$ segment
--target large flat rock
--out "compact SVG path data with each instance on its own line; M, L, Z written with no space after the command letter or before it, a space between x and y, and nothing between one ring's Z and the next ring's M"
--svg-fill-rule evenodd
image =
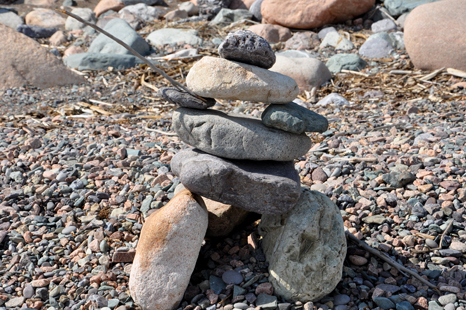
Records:
M304 134L295 134L268 127L263 124L260 119L251 117L223 113L219 111L209 110L199 110L184 108L179 108L173 112L172 124L174 129L182 141L207 153L226 158L233 159L262 160L288 161L293 160L307 153L312 144L310 138Z
M336 205L326 196L318 192L304 189L295 207L288 213L281 215L262 215L259 232L262 236L262 248L269 263L269 281L273 286L275 293L286 300L307 302L319 300L333 290L341 279L343 264L346 254L346 241L342 217Z
M282 214L293 208L300 195L300 179L292 161L287 162L226 160L212 155L207 154L195 149L186 149L176 154L171 161L171 167L173 172L178 175L183 185L191 191L204 197L250 211L262 214Z
M221 58L206 56L196 63L191 69L186 80L188 88L197 94L204 97L220 99L243 100L268 103L286 103L295 99L299 92L298 84L291 78L280 73L267 70L259 67L238 62L231 61Z

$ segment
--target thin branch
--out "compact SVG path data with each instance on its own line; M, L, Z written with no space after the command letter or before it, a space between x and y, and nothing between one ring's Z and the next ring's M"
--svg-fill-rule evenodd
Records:
M169 136L178 136L178 134L174 132L166 132L161 130L153 129L146 127L145 126L145 130L152 132L154 132Z

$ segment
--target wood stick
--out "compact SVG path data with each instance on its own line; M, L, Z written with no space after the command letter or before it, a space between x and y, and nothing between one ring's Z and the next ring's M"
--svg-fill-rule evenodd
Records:
M420 276L420 275L396 262L386 255L382 253L378 250L369 246L366 242L362 241L357 238L347 230L345 230L345 233L348 239L349 239L368 252L380 258L400 271L409 274L414 277L440 294L440 293L437 287Z
M152 132L154 132L169 136L177 136L177 133L173 132L167 132L155 129L150 129L152 128L145 127L145 130Z

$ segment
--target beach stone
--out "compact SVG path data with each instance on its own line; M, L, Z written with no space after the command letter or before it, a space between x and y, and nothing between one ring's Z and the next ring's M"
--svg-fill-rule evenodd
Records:
M24 3L25 5L36 6L52 6L57 4L58 2L58 0L25 0Z
M216 16L223 8L227 8L230 6L231 0L197 0L197 4L199 11L199 16L206 18L210 20Z
M371 35L366 41L359 49L359 54L364 57L374 59L382 58L390 55L393 50L392 44L391 44L390 40L386 40L382 38L376 37L378 38L371 38Z
M257 118L245 115L229 114L213 110L199 110L184 108L179 108L173 112L172 125L182 141L205 152L213 155L231 159L290 161L307 153L311 146L311 139L304 134L298 135L267 127ZM205 196L212 199L217 199Z
M428 310L443 310L445 309L436 302L437 301L432 300L430 302L429 300L428 306Z
M215 105L216 101L210 98L206 98L206 101L202 101L200 98L195 97L188 93L180 91L174 87L167 87L163 88L159 88L158 95L168 101L180 107L199 109L206 109Z
M186 149L176 154L171 161L172 171L179 177L181 182L185 187L193 192L213 200L232 205L245 210L263 214L279 214L289 211L296 203L300 193L299 176L292 162L250 161L228 160L204 153L196 149Z
M343 294L341 294L334 297L334 305L338 306L339 305L344 305L348 304L351 300L350 296Z
M63 54L63 58L65 58L72 55L76 54L85 53L84 49L83 49L80 47L72 45L73 46L70 46L65 50ZM66 63L65 64L66 66Z
M318 35L319 39L323 40L329 32L337 32L337 30L333 27L328 27L324 28L318 32Z
M392 187L399 188L401 188L412 182L417 179L415 175L414 175L410 172L406 170L404 170L400 172L393 172L381 175L384 182L388 184Z
M259 67L209 56L205 56L201 60L194 64L186 78L188 88L198 95L209 98L237 100L244 100L268 103L286 103L292 101L298 95L299 89L295 81L291 78L282 74L270 71Z
M324 48L330 46L334 47L336 49L334 50L339 50L348 51L354 49L354 44L349 40L344 37L337 32L328 32L324 39L320 45L320 48Z
M166 7L168 6L165 2L164 0L122 0L126 7L127 6L139 4L141 3L146 5L147 6L162 6Z
M186 30L171 28L164 28L155 31L150 34L146 37L147 42L154 47L158 46L162 46L167 44L174 45L183 43L188 44L193 46L202 44L202 39L198 36L198 32L194 30Z
M150 49L149 45L136 31L131 28L127 22L118 18L116 18L109 21L105 27L104 30L122 41L134 49L140 54L145 55L149 53ZM126 55L133 55L130 51L113 40L103 34L99 34L91 44L88 50L89 53L115 54Z
M397 28L397 26L394 21L393 21L390 19L383 19L381 20L376 22L371 25L371 28L372 32L376 33L381 32L388 32Z
M27 25L38 26L47 28L60 27L65 25L65 19L55 11L50 9L35 8L34 10L28 13L25 17L25 21Z
M286 41L285 45L285 49L292 50L299 50L297 51L305 50L309 50L314 49L320 45L320 40L318 36L319 35L314 32L310 31L306 31L302 32L296 32L291 38Z
M293 102L285 104L272 104L267 107L261 115L262 121L266 126L298 134L306 132L325 132L328 128L328 122L326 118L316 113Z
M257 24L259 25L254 25L248 28L248 30L253 32L258 35L264 38L268 42L272 44L286 41L292 37L291 32L288 28L277 25L265 24Z
M326 65L331 73L335 74L341 72L341 70L346 70L359 71L363 69L367 66L367 62L357 55L355 54L336 54L327 61Z
M267 69L271 68L275 62L275 54L267 41L258 35L248 30L240 30L233 33L229 33L223 42L219 46L218 50L220 57L233 61L241 62Z
M269 265L269 280L272 284L276 294L287 300L305 302L318 300L333 290L341 279L343 264L346 254L346 241L342 217L338 208L328 197L318 192L303 189L300 197L295 207L286 214L278 215L263 215L259 227L259 232L262 237L262 246Z
M57 31L51 36L49 40L51 45L54 46L59 46L67 42L67 38L64 33L63 31Z
M384 3L384 7L387 9L391 16L397 17L404 13L412 11L412 10L418 6L429 3L434 2L440 0L385 0Z
M345 98L340 95L335 93L331 93L319 101L316 105L317 106L327 106L331 104L335 105L336 106L341 106L350 105L350 104Z
M118 0L100 0L100 1L93 10L96 16L97 17L98 17L104 13L111 10L117 12L124 8L126 6L125 5L122 1Z
M219 202L203 197L203 199L208 211L208 222L209 222L207 231L206 236L213 237L223 237L228 235L239 225L244 221L249 214L249 212L241 208Z
M252 14L249 10L243 9L233 10L225 8L222 8L216 16L214 17L210 23L212 25L216 25L225 26L237 21L239 21L245 19L252 19Z
M55 28L47 28L38 26L34 26L22 24L17 27L17 32L21 33L31 38L48 38L52 36L59 29Z
M269 70L272 71L277 72L290 77L297 83L301 92L305 90L310 90L314 87L318 87L331 79L332 75L325 64L316 58L294 58L277 55L275 64ZM275 104L279 102L271 102Z
M177 9L169 12L164 15L165 20L170 21L177 19L184 19L188 18L188 14L185 10L181 10Z
M280 52L276 53L276 55L292 58L316 58L317 56L316 54L312 54L304 51L298 50L287 50Z
M195 266L208 224L208 217L206 208L201 198L186 190L184 190L169 201L167 205L151 214L146 220L142 228L135 256L131 270L129 285L131 296L138 305L147 310L155 309L171 309L177 306L184 294Z
M17 307L19 307L24 303L25 299L24 297L12 297L4 304L7 308L8 309L13 309Z
M19 87L27 84L42 88L52 87L52 86L84 83L84 79L66 68L60 60L50 53L37 42L27 37L4 25L0 24L0 42L2 42L0 49L0 59L3 59L0 63L0 89L11 87Z
M394 303L389 299L385 297L374 297L373 299L374 303L376 303L378 307L385 310L394 309L395 307L395 303Z
M444 306L450 303L455 303L457 299L457 298L456 294L448 294L439 297L438 300L439 303Z
M277 308L278 304L278 300L276 296L272 296L267 294L262 293L257 296L257 300L255 302L256 306L259 307L264 310L272 310Z
M408 16L405 23L404 40L408 54L416 68L423 70L433 70L444 67L466 71L465 55L466 45L466 37L457 35L466 31L466 21L463 17L466 13L466 8L463 1L459 0L447 0L426 4L415 8Z
M137 3L139 4L130 5L125 7L119 11L120 19L125 13L129 13L133 15L137 18L146 21L151 21L159 19L159 18L165 14L165 10L159 7L157 7L149 6L143 3Z
M23 19L14 12L8 9L4 8L0 8L0 24L3 24L11 28L16 30L19 25L24 24L24 23Z
M229 270L229 271L224 272L222 276L222 280L227 284L232 284L230 283L236 284L240 284L243 280L243 276L239 273L233 270Z
M270 24L276 24L291 28L306 29L317 28L329 24L344 22L367 12L374 4L375 0L361 0L356 2L349 0L268 0L264 0L261 6L262 17Z
M189 1L185 2L183 2L177 6L180 10L184 10L188 13L188 17L189 16L197 15L199 13L199 9L198 6L193 3Z
M109 66L117 70L122 70L136 66L138 64L144 63L138 58L134 56L130 55L114 54L92 53L76 53L78 54L73 54L63 59L64 64L68 67L72 68L76 68L79 70L107 70Z
M399 24L402 29L404 29L404 26L406 19L409 14L410 13L404 13L397 18L397 23Z
M261 5L263 1L264 0L256 0L258 1L254 1L254 2L249 9L253 16L256 20L261 21L262 19L261 9Z
M90 33L94 33L96 31L95 30L71 17L67 17L65 24L65 29L70 31L82 29L86 32ZM90 23L95 24L97 20L95 14L91 9L87 8L75 8L70 12L80 17L86 21Z

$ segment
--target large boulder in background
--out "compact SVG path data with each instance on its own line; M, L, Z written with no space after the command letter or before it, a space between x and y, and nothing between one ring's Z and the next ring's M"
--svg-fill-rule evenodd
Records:
M466 71L466 36L463 34L466 33L466 6L464 0L445 0L443 1L422 5L414 9L408 16L405 23L404 40L407 51L415 67L424 70L434 70L444 67L448 67Z
M281 25L286 27L302 29L307 29L320 27L327 24L337 23L352 19L367 12L374 4L376 0L264 0L261 6L261 11L263 19L268 23Z
M0 60L0 89L11 87L18 87L26 84L44 88L62 85L85 83L84 79L66 68L60 60L54 55L49 52L38 43L24 35L0 23Z
M262 247L269 265L269 282L273 285L275 293L286 300L307 302L308 301L317 301L332 291L341 279L343 265L347 249L343 221L338 208L328 197L318 192L304 189L295 207L287 213L282 215L263 215L259 227L259 232L262 236Z

